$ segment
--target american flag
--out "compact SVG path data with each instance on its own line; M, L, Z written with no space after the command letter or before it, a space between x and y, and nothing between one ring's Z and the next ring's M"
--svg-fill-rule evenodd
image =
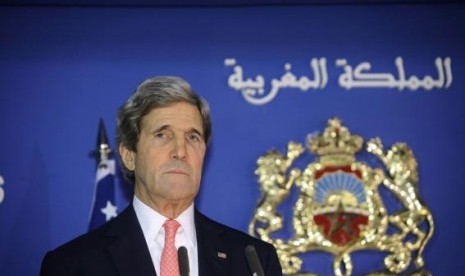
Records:
M117 216L117 208L115 200L115 160L109 156L111 156L111 152L105 128L102 120L100 120L99 127L99 133L97 141L97 164L94 196L92 205L89 226L89 231L96 228L113 218Z

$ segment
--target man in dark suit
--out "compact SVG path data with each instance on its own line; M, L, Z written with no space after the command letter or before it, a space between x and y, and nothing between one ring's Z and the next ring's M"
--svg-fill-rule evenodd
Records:
M211 134L211 124L208 104L192 91L189 84L179 77L156 77L144 81L118 112L117 136L123 172L127 179L134 183L134 196L132 204L117 217L99 228L75 239L46 254L41 269L41 276L68 275L145 275L180 276L176 248L183 247L187 248L188 262L191 276L241 276L252 275L246 256L245 248L252 245L255 249L266 276L280 276L282 272L274 247L269 244L207 218L194 208L194 199L199 190L205 153Z

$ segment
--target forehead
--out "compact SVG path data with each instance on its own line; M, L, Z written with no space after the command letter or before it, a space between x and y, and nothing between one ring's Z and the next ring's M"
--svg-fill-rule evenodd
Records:
M202 131L202 119L199 111L196 106L186 102L178 102L162 107L158 107L153 109L147 114L142 118L142 128L156 128L162 126L169 126L183 128L194 128Z

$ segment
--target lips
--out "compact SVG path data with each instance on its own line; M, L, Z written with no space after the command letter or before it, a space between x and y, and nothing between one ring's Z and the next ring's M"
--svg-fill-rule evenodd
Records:
M165 168L163 168L164 173L181 174L190 175L191 173L191 169L186 164L175 162L176 163L172 163L166 164Z
M172 169L167 171L166 172L166 173L179 174L184 174L188 175L188 172L184 170L180 169Z

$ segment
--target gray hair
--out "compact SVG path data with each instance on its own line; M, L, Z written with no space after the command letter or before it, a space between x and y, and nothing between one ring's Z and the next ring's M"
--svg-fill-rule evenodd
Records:
M121 144L130 150L136 152L137 145L139 138L142 118L156 108L165 107L178 102L186 102L196 106L200 113L202 120L205 145L208 145L211 135L211 123L209 107L207 102L193 91L188 83L183 79L179 77L169 76L157 76L149 79L142 82L134 93L117 112L117 144ZM125 167L123 162L121 162L124 177L134 183L135 179L134 172L129 170Z

